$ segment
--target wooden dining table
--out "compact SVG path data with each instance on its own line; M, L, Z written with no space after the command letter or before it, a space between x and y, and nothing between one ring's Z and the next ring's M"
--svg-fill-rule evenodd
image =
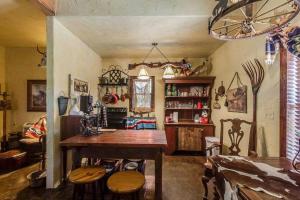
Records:
M230 185L229 190L237 195L238 199L245 200L278 200L282 199L291 200L295 200L300 199L300 174L293 170L291 162L287 158L273 157L259 158L243 157L221 156L215 156L207 158L213 165L213 173L215 177L215 199L222 198L220 199L225 199L226 193L228 194L228 185Z
M93 158L138 159L155 160L155 200L162 200L162 154L167 145L166 135L164 131L156 130L116 130L118 131L107 133L102 133L98 135L86 137L79 134L64 140L60 142L62 154L63 172L63 182L67 180L67 150L73 150L73 160L73 166L79 166L82 157Z

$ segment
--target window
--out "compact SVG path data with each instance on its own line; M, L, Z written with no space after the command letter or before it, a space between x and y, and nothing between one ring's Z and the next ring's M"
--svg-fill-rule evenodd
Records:
M286 142L286 157L290 159L294 158L299 148L300 128L300 60L295 56L289 53L288 52L287 61L287 116L286 135L287 133Z
M130 98L130 111L137 113L146 113L153 112L154 110L154 86L155 82L154 81L154 77L150 77L150 79L146 80L140 80L135 77L131 77L130 88L131 93Z

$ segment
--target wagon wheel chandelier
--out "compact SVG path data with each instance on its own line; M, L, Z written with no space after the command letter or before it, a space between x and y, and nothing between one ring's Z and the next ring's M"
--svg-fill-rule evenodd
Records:
M209 26L209 31L210 35L217 39L224 40L229 40L247 38L254 37L263 34L271 32L286 25L295 17L296 17L300 10L299 5L293 0L285 0L281 1L275 0L229 0L232 2L228 7L228 0L219 0L219 2L215 8L213 13L213 17L210 19Z

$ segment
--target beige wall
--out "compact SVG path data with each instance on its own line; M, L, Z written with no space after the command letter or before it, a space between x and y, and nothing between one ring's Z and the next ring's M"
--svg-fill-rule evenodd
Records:
M157 119L157 124L159 129L163 129L164 128L163 123L164 125L164 84L162 78L163 74L163 70L159 68L153 68L155 69L147 68L146 69L150 76L155 76L155 112L150 114L150 116L155 116ZM107 69L110 65L117 65L121 66L124 70L128 70L128 64L137 63L141 62L143 60L141 59L123 58L121 59L115 58L111 58L109 59L103 59L103 69ZM197 66L202 64L204 60L203 58L188 58L189 62L191 62L193 66ZM118 104L114 105L107 105L112 107L114 106L119 107L128 107L129 109L129 101L127 100L124 102L118 102ZM137 76L139 72L140 68L140 67L137 68L128 72L130 76ZM148 59L147 62L151 62L164 61L166 60L154 59ZM181 58L173 58L169 60L175 61L179 61L183 59ZM105 89L104 87L101 91L100 96L102 97L105 93ZM119 93L121 93L121 89L119 87Z
M34 122L38 120L45 113L41 112L27 112L27 80L46 80L46 68L41 68L37 67L37 64L40 63L41 55L37 53L36 48L6 48L5 65L6 84L8 92L12 96L8 97L12 100L13 111L9 111L8 122L8 132L13 131L22 131L22 125L26 122Z
M1 91L2 93L5 89L5 48L0 46L0 77ZM3 133L3 113L4 112L0 111L0 138L2 137ZM2 99L2 97L0 97L1 101Z
M58 115L58 110L57 99L62 91L67 95L68 85L68 74L78 78L89 82L92 96L97 96L97 91L98 77L100 73L101 58L84 43L80 40L60 23L55 17L49 17L47 23L48 46L47 47L48 56L47 77L48 84L47 91L47 106L48 122L47 149L47 187L51 188L55 187L59 184L61 172L60 154L59 142L60 136L60 118Z
M261 36L253 39L245 40L229 41L216 50L211 56L213 67L212 75L216 76L215 87L216 89L224 80L224 84L227 89L233 77L235 72L238 72L241 78L242 82L248 86L248 113L244 114L228 112L226 107L224 105L225 98L221 98L219 102L222 106L222 110L213 110L212 114L212 118L216 126L216 135L218 136L220 132L220 118L239 118L252 121L252 114L253 110L251 85L248 77L242 67L241 64L246 62L248 60L253 60L254 58L258 58L264 66L265 74L265 78L262 84L262 86L258 95L258 108L257 106L258 114L257 122L258 128L258 152L263 155L275 156L279 156L279 99L280 95L279 90L279 77L280 73L279 56L273 66L266 66L264 62L264 51L265 37ZM262 136L262 129L264 129L265 141ZM246 154L247 148L243 148L243 154ZM241 145L246 147L248 146L247 142Z

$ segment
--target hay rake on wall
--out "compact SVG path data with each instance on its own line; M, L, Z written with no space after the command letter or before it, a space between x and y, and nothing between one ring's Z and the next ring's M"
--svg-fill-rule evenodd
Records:
M254 65L252 61L249 61L244 64L242 64L242 66L249 77L251 82L253 95L253 122L254 124L253 129L250 134L249 152L252 151L256 151L257 137L257 95L264 79L265 73L263 68L261 64L258 59L254 59L255 64Z

